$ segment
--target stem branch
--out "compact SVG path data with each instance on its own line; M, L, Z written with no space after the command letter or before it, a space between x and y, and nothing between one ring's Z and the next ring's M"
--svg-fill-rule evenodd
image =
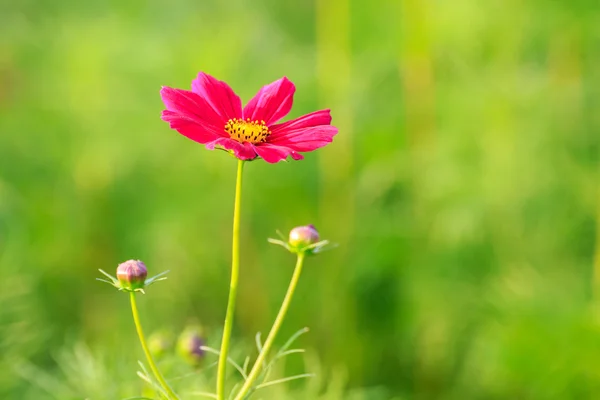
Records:
M246 381L235 398L235 400L243 400L251 390L253 385L260 373L264 362L273 344L277 334L282 324L290 305L293 295L301 274L304 258L304 253L298 253L295 269L286 294L280 309L269 334L262 348Z
M139 338L140 342L150 367L155 377L158 381L167 394L169 399L177 400L179 398L177 396L170 387L167 383L157 367L149 350L147 345L140 321L139 315L136 302L135 296L135 292L131 291L130 294L130 298L133 317L136 328Z

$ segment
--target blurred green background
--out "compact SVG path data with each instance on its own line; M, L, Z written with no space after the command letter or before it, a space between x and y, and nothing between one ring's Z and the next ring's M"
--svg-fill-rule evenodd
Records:
M331 146L306 155L305 161L270 165L260 160L246 165L243 197L241 283L234 334L237 348L251 348L255 332L267 330L282 299L295 259L265 240L296 225L315 223L322 236L340 244L336 250L309 260L279 342L306 325L312 330L299 341L313 361L288 367L292 370L318 369L321 387L306 393L298 382L289 391L262 398L337 399L600 399L600 319L595 309L594 263L600 273L600 8L595 1L530 1L318 0L314 2L284 2L276 0L213 2L152 0L100 1L2 0L0 10L0 399L115 399L138 394L143 383L135 376L136 360L142 358L125 296L96 281L98 267L112 272L118 263L131 258L143 259L153 274L170 268L169 280L151 288L140 304L145 330L170 329L177 333L190 323L203 323L209 342L218 345L228 288L235 161L222 152L211 152L171 130L158 116L163 108L158 92L162 85L187 88L200 69L226 81L247 101L263 85L286 75L298 86L291 118L319 108L330 108L340 132Z

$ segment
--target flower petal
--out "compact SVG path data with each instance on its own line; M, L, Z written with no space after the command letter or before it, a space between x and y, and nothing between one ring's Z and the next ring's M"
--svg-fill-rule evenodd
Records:
M329 108L324 110L321 110L310 113L289 121L271 126L270 129L272 133L271 137L273 138L278 136L278 133L287 130L311 127L321 125L329 125L331 122L331 117Z
M201 71L195 80L192 81L192 91L206 100L217 114L218 114L226 121L235 118L241 118L242 114L242 107L240 98L235 93L228 84L213 77Z
M161 117L164 121L169 122L171 128L183 135L197 142L204 144L215 140L220 137L215 131L208 126L204 126L181 114L167 110L163 110Z
M234 155L241 160L250 160L256 158L257 156L254 146L247 142L243 143L244 144L240 143L235 140L228 138L220 138L206 144L206 149L214 150L216 146L220 146L227 150L233 151Z
M294 84L285 77L261 88L258 92L243 109L243 119L249 118L254 121L257 120L259 121L264 120L267 126L276 122L288 114L291 109L293 101L293 97L295 90Z
M288 130L281 130L276 137L268 136L268 143L280 146L284 146L296 151L303 152L312 151L326 145L332 141L334 136L338 133L338 129L336 127L329 125L320 125L318 126Z
M258 145L255 146L256 153L268 163L276 163L280 161L285 160L290 154L294 160L300 160L304 158L303 156L292 149L283 146L279 146L266 143Z
M204 99L195 93L189 91L167 87L162 87L160 94L167 110L178 114L185 118L209 128L209 129L220 132L220 136L225 136L227 135L223 128L226 121L221 118Z

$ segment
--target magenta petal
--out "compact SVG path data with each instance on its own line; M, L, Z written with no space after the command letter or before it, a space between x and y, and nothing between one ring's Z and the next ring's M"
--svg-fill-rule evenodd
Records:
M178 113L167 110L163 110L161 117L163 120L169 123L171 128L183 135L197 142L204 144L215 140L220 137L216 131L208 126L202 125Z
M195 93L189 91L167 87L162 87L160 94L167 110L179 114L182 118L186 118L189 120L208 127L213 130L222 132L222 135L225 135L223 128L226 121L222 119L204 99Z
M313 127L296 129L287 131L281 131L277 137L273 138L269 137L269 143L280 146L284 146L294 150L303 152L312 151L326 145L332 141L334 136L338 133L338 129L336 127L328 125L322 125Z
M294 84L285 77L263 87L258 92L243 109L243 119L249 118L252 120L265 121L266 125L270 125L276 122L288 114L291 109L293 101L293 97L295 90Z
M276 163L280 161L285 160L290 154L294 160L299 160L303 159L303 156L292 149L283 146L279 146L266 143L258 145L256 147L255 145L256 153L268 163Z
M273 138L277 137L279 133L283 131L317 126L320 125L329 125L331 122L331 117L329 108L324 110L321 110L310 113L289 121L271 126L270 129L272 133L271 136Z
M213 77L201 71L192 83L192 91L206 100L217 114L226 121L230 119L239 118L242 116L242 107L240 98L235 93L228 84Z
M227 138L220 138L206 144L207 149L213 150L217 147L221 147L227 150L231 150L238 159L243 160L250 160L256 158L257 154L254 148L251 144L246 142L242 144L233 139Z
M298 153L295 151L294 150L291 154L292 158L295 160L300 160L304 159L304 156L302 154Z

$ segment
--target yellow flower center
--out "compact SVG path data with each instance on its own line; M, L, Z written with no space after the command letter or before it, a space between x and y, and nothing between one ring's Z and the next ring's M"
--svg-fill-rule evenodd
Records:
M264 143L271 132L269 130L264 121L251 121L250 118L246 120L235 118L236 119L231 119L225 124L224 128L231 138L241 143L245 142L254 143Z

